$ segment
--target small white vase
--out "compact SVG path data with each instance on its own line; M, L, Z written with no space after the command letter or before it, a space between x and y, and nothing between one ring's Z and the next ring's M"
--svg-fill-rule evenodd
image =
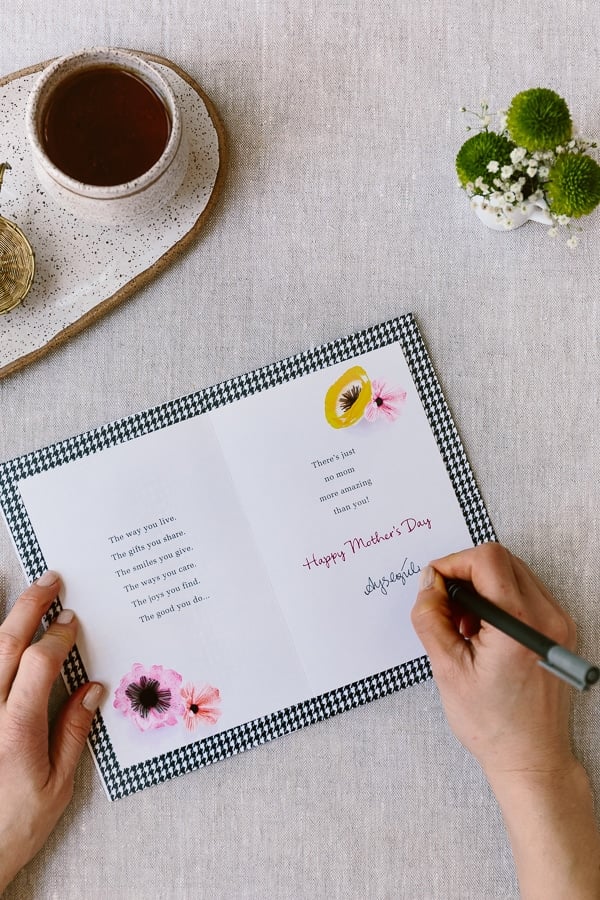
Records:
M551 227L554 223L548 211L548 207L544 200L527 200L522 203L516 204L509 213L502 213L499 202L480 195L476 195L471 198L471 207L482 222L488 227L495 230L512 230L521 226L531 220Z

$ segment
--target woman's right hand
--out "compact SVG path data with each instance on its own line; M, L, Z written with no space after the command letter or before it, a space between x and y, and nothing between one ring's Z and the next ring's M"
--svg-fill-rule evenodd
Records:
M451 729L482 766L501 807L513 850L523 900L598 900L600 896L600 841L589 782L584 769L572 754L569 737L569 689L565 683L539 666L536 655L486 622L479 622L449 601L444 579L449 578L471 582L478 593L571 650L575 644L575 624L526 565L498 544L489 543L436 560L422 571L420 589L412 614L413 624L427 651Z
M492 781L504 772L543 770L561 770L572 762L568 731L569 707L569 687L539 666L535 654L485 621L480 622L454 605L448 597L444 579L457 579L470 582L479 594L569 649L574 649L576 640L575 626L572 620L525 564L498 543L489 543L433 561L421 574L421 587L412 614L413 624L428 654L450 726L463 745L475 756Z

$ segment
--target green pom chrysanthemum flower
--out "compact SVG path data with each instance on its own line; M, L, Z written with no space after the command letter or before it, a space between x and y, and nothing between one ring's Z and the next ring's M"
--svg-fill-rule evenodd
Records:
M572 122L566 102L554 91L544 88L533 88L517 94L513 99L507 114L507 128L511 138L520 146L524 147L530 152L550 150L570 139L572 131Z
M563 215L576 218L590 213L600 202L600 166L588 156L580 154L567 154L558 155L555 163L552 167L546 187L546 192L551 212L556 215Z
M497 162L500 168L511 164L510 153L516 146L503 136L490 131L483 131L469 138L461 147L456 157L456 170L461 184L464 188L469 183L474 183L480 176L485 183L490 182L494 177L487 168L489 163L493 161Z

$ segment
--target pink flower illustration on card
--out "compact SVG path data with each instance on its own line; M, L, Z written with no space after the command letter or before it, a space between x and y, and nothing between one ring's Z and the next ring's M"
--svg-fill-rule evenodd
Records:
M216 724L221 714L219 706L221 699L219 690L209 685L205 685L201 687L188 683L181 691L184 707L183 720L186 728L190 731L194 731L202 721L207 724Z
M184 712L184 707L181 692L182 675L173 670L156 664L148 668L136 662L130 672L123 677L115 692L113 706L134 722L140 731L144 732L166 726L175 725Z
M208 684L200 686L188 682L182 688L182 676L174 670L158 665L148 667L136 662L130 671L121 680L114 694L113 706L134 723L140 731L146 732L166 726L172 726L182 721L188 731L194 731L201 723L215 725L221 714L221 695L218 689Z
M406 400L407 395L406 391L401 388L390 387L383 381L375 378L371 383L372 393L371 398L365 409L364 418L369 422L373 422L380 418L386 419L393 422L400 414L402 406Z

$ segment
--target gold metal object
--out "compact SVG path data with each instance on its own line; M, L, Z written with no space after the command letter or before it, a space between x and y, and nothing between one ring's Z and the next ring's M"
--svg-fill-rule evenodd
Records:
M16 224L0 216L0 314L7 313L18 305L27 294L32 284L35 267L34 253L26 237ZM10 166L3 162L0 166L0 188L6 170L10 170Z
M16 224L0 216L0 314L7 313L21 303L31 287L33 279L35 267L34 253L26 237Z

